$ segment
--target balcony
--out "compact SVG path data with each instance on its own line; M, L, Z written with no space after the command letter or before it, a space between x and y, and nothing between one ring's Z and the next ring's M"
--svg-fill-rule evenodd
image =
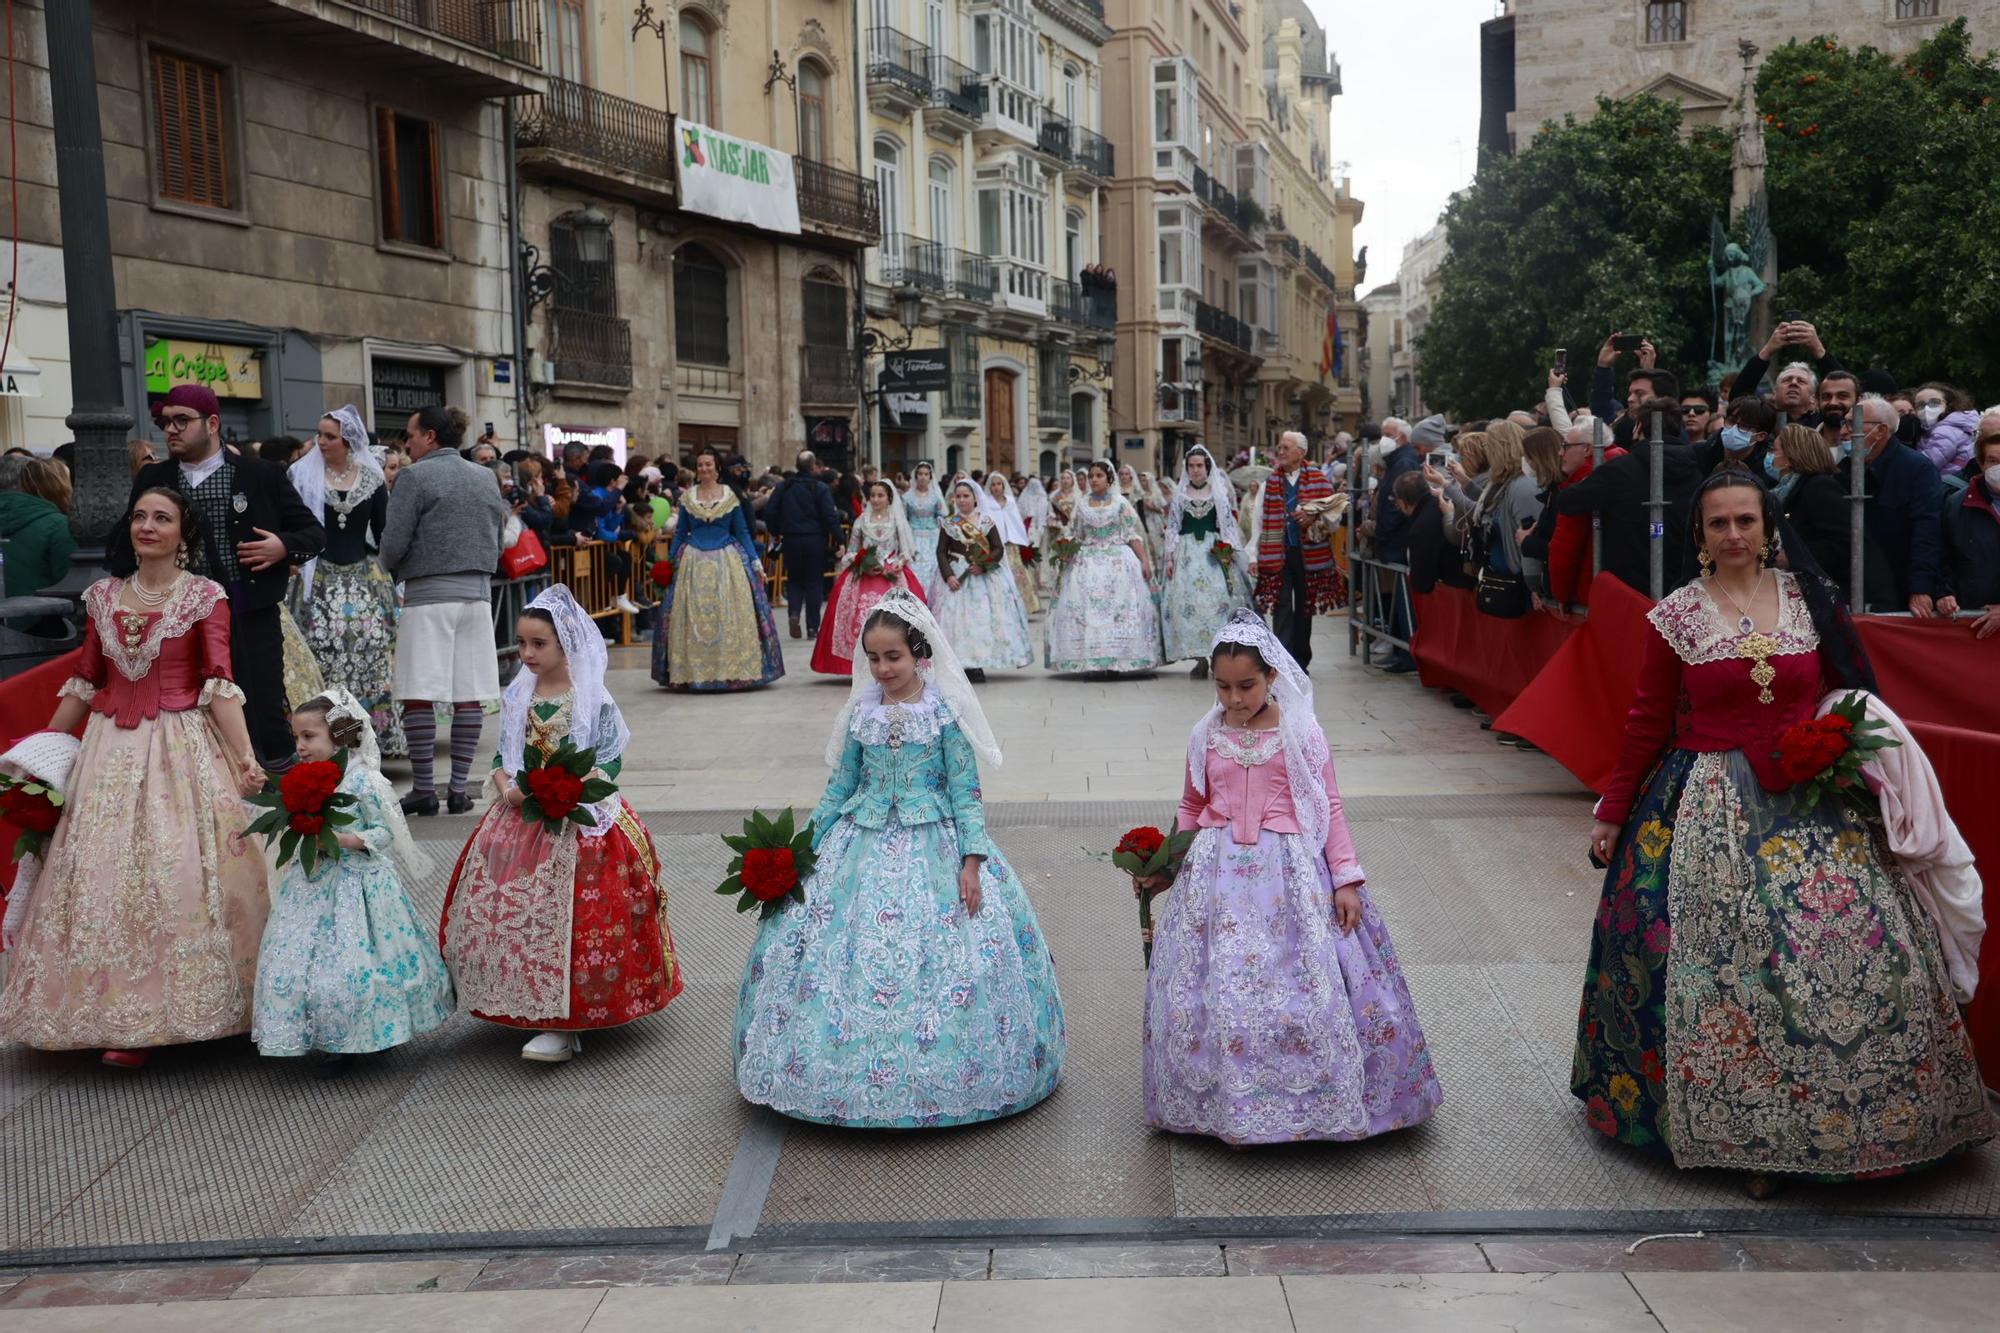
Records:
M1177 285L1162 285L1156 289L1157 297L1157 319L1163 323L1192 327L1195 323L1199 301L1197 290L1191 286Z
M340 51L342 59L397 82L417 84L459 97L498 98L545 93L551 80L541 69L540 0L221 0L201 7L203 18L240 33L262 34L299 50Z
M827 239L843 241L859 246L876 245L880 238L879 196L876 184L856 174L802 156L794 160L796 188L801 223L805 230Z
M954 249L943 250L945 270L950 276L952 294L963 300L985 303L991 302L998 288L998 277L993 260L985 256Z
M859 401L859 365L853 350L843 346L802 346L800 350L800 400L802 404L823 405L851 405Z
M1073 327L1081 327L1083 323L1083 302L1081 288L1074 282L1062 279L1054 279L1049 283L1048 302L1048 312L1051 319Z
M1330 290L1336 290L1338 285L1332 272L1309 246L1304 249L1304 265Z
M956 143L960 136L976 129L981 115L982 101L981 76L969 67L947 56L931 51L926 60L927 79L931 90L926 125L927 132L947 143Z
M1252 353L1255 341L1254 332L1250 326L1221 308L1200 300L1196 306L1196 329L1204 338L1227 345L1247 354Z
M974 128L975 136L986 142L998 140L1015 142L1039 149L1042 106L1033 94L995 76L977 76L973 87L977 105L977 118Z
M872 27L867 32L868 48L867 81L870 105L879 111L906 114L930 103L933 93L930 71L930 49L904 33L889 27Z
M741 399L743 392L743 373L730 367L678 362L674 369L674 381L676 392L681 396L721 399Z
M1049 278L1045 270L1017 260L994 257L991 261L997 280L996 304L999 309L1044 318L1049 314L1048 298Z
M1101 44L1109 40L1112 34L1106 23L1103 0L1034 0L1034 7Z
M605 387L627 390L632 387L632 356L629 320L615 316L552 305L550 312L555 383Z
M1044 110L1037 141L1038 150L1059 170L1067 168L1072 159L1073 150L1072 125L1067 119L1052 111Z
M560 78L550 78L548 92L522 101L515 140L521 167L537 174L564 179L583 186L605 188L642 203L673 205L675 196L673 118L667 113Z
M1082 291L1082 323L1085 328L1108 332L1114 330L1117 322L1116 288L1086 285Z
M1094 178L1096 183L1102 184L1113 178L1115 163L1114 146L1101 135L1081 126L1075 126L1072 131L1073 141L1072 163L1078 175Z
M884 237L879 252L880 283L891 288L909 286L934 295L944 294L948 286L947 257L950 252L947 248L914 236L898 234Z

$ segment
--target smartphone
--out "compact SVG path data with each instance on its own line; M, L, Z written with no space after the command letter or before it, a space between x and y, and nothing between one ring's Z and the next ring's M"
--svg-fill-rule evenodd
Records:
M1785 310L1782 317L1784 322L1796 322L1802 319L1801 312L1795 308Z
M1611 343L1613 350L1619 352L1637 352L1645 340L1644 335L1635 335L1621 334L1613 336Z
M1427 457L1428 466L1441 471L1448 466L1448 454L1444 451L1431 451Z
M1567 360L1567 348L1559 348L1555 350L1553 368L1556 374L1566 374Z
M491 437L496 435L495 427L493 421L488 421L484 423L486 436Z

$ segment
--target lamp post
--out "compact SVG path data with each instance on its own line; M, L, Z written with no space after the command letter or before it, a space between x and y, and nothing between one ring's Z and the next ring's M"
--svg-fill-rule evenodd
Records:
M672 113L673 107L671 89L669 49L666 18L655 14L649 0L640 0L635 7L631 35L634 39L643 30L650 30L658 37L662 50L663 99L662 110Z

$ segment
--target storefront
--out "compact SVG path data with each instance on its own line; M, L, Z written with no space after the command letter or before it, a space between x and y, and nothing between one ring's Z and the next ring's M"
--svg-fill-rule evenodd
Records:
M928 427L930 419L930 403L928 394L884 391L880 397L880 466L884 473L911 475L916 463L928 457Z
M409 415L426 407L475 402L470 363L463 354L445 349L392 343L375 339L364 340L370 425L381 443L399 442L405 434ZM465 443L470 444L484 430L485 422L471 419L468 424Z
M226 321L167 316L143 310L123 314L121 349L136 359L126 362L128 407L135 419L135 432L159 443L162 437L152 423L155 412L170 389L183 384L203 384L217 394L223 442L239 446L279 435L310 435L322 410L319 353L310 343L285 331Z
M573 426L547 424L542 426L542 450L545 457L552 460L559 459L567 445L580 444L591 449L603 446L611 447L613 459L622 467L628 458L628 432L622 427Z

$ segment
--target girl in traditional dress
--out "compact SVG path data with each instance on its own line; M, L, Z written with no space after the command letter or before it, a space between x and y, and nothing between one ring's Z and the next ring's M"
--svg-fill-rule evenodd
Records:
M306 507L323 520L327 545L316 559L304 565L292 586L289 609L326 685L344 687L368 707L383 755L403 757L409 752L392 695L392 670L397 618L396 586L376 557L386 517L389 490L357 409L350 404L320 419L316 444L291 466L288 475Z
M350 1057L401 1045L445 1022L456 1009L452 983L429 929L420 927L405 883L428 876L430 863L411 838L394 790L379 771L380 756L368 709L343 687L335 687L291 712L299 762L328 762L342 749L350 753L338 791L354 798L353 821L336 835L343 852L339 859L321 860L310 874L294 859L280 871L258 962L252 1036L262 1055L302 1056L314 1051L327 1053L315 1072L325 1079L345 1071Z
M1214 1136L1234 1145L1364 1138L1423 1122L1442 1100L1423 1031L1386 927L1371 900L1342 808L1327 741L1313 711L1311 682L1254 610L1238 608L1214 640L1212 659L1217 701L1192 731L1177 827L1198 831L1158 920L1146 982L1142 1061L1146 1122L1155 1128Z
M594 750L598 772L615 780L630 732L604 684L607 654L602 634L564 586L554 585L531 602L516 624L522 670L505 690L492 782L498 794L459 857L445 900L441 941L462 1001L486 1021L537 1032L522 1048L523 1059L550 1063L568 1061L581 1050L580 1031L619 1026L658 1011L680 992L682 981L668 924L661 864L650 833L621 794L589 807L592 825L566 824L554 835L519 813L527 795L514 783L529 747L550 756L566 738L579 750Z
M867 508L854 522L845 552L836 567L838 574L810 663L815 673L842 676L852 674L852 658L863 625L879 598L893 586L905 586L921 598L925 594L910 565L916 544L897 492L888 482L878 480L867 486ZM882 572L863 573L857 566L864 551L872 553Z
M1033 653L1026 610L1004 561L986 570L974 569L974 562L988 554L999 555L1006 543L991 510L982 508L980 488L968 478L958 478L950 490L955 512L940 530L935 556L940 572L935 614L949 642L955 645L968 676L974 683L984 682L986 669L1018 669L1032 665Z
M1147 471L1140 474L1140 498L1136 506L1146 533L1156 579L1163 577L1164 563L1167 541L1166 521L1171 504L1171 493L1159 484L1154 473Z
M951 503L935 483L933 465L927 460L917 462L909 490L901 496L914 544L911 565L919 586L928 601L935 603L938 587L937 543L939 530L949 515Z
M1825 1179L1870 1178L1914 1167L1989 1138L1995 1128L1934 924L1899 866L1885 858L1883 827L1831 793L1808 805L1787 783L1775 754L1782 734L1823 707L1823 696L1874 691L1873 675L1836 593L1801 542L1782 540L1771 494L1738 466L1713 474L1695 495L1693 540L1704 572L1650 611L1645 661L1617 765L1596 810L1590 850L1607 868L1586 974L1571 1084L1594 1130L1685 1168L1720 1166L1750 1173L1749 1192L1764 1198L1778 1173Z
M1153 671L1160 663L1159 619L1149 587L1150 564L1137 514L1116 490L1112 465L1099 461L1089 464L1089 494L1077 503L1066 535L1082 543L1077 556L1061 574L1059 591L1045 631L1045 667L1057 673L1135 673Z
M981 508L994 521L1004 546L1004 561L1029 616L1040 614L1042 607L1027 565L1022 556L1029 543L1029 537L1017 501L1003 473L996 471L987 474Z
M656 684L693 692L737 691L765 686L784 675L782 650L748 516L735 491L721 482L717 455L705 449L695 457L695 484L683 492L674 516L670 560L674 570L655 624L652 675Z
M0 996L0 1038L42 1049L102 1048L106 1064L137 1069L151 1047L210 1040L249 1030L258 948L269 907L265 859L243 836L249 819L241 799L265 784L244 720L242 692L232 680L227 596L220 585L186 571L204 549L198 513L178 490L155 486L140 493L113 534L105 577L85 591L86 632L75 674L63 686L48 731L65 734L88 720L69 776L66 804L34 883L11 894L2 925L9 962Z
M834 772L811 820L819 859L803 895L764 922L744 969L735 1024L735 1074L743 1097L798 1119L856 1127L936 1127L998 1118L1033 1106L1055 1088L1065 1051L1064 1016L1049 951L1022 884L985 831L977 762L998 766L1001 754L952 648L919 598L899 587L881 597L855 655L851 693L830 737L826 757Z
M1053 557L1054 545L1069 534L1075 507L1080 498L1074 469L1064 469L1058 476L1055 491L1049 496L1048 510L1041 534L1042 559L1039 569L1044 587L1059 587L1060 572Z
M1016 501L1026 529L1030 549L1039 554L1042 548L1050 511L1048 492L1041 477L1037 476L1028 479L1018 494Z
M1188 452L1166 519L1166 549L1161 605L1165 662L1196 658L1192 674L1197 680L1209 675L1209 645L1233 609L1251 604L1246 562L1234 510L1233 490L1226 478L1216 482L1213 456L1199 444ZM1219 541L1237 549L1228 561L1220 562L1211 554Z

